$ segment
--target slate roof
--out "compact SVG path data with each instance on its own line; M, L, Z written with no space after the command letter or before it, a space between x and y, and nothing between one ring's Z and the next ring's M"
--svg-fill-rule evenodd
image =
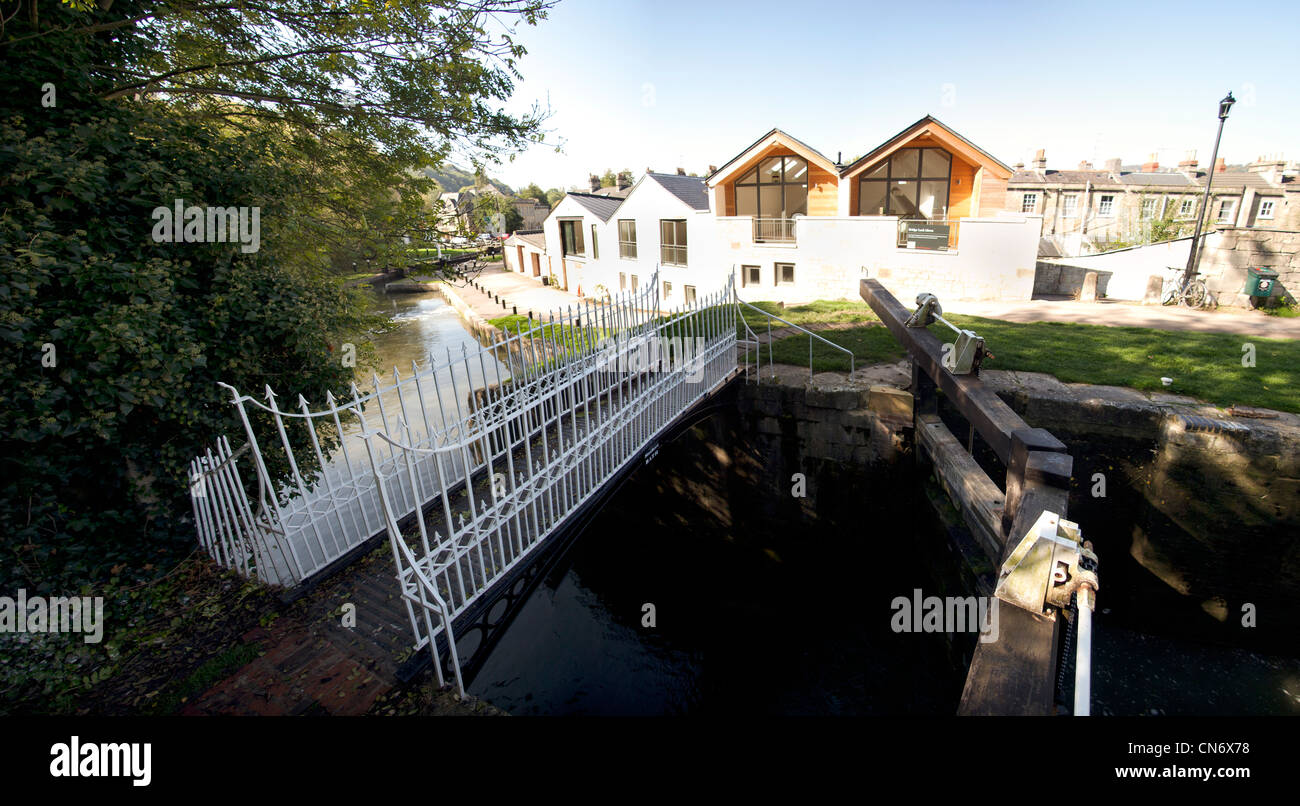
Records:
M670 193L695 210L709 210L709 203L704 178L674 174L650 173L646 175L652 178Z
M1009 180L1009 186L1038 185L1083 185L1089 181L1095 186L1121 186L1178 189L1196 189L1205 187L1207 173L1202 171L1192 175L1172 171L1114 173L1106 171L1052 170L1021 170L1015 172ZM1258 190L1279 190L1279 185L1271 183L1262 175L1256 172L1240 171L1227 171L1214 174L1213 185L1216 189L1254 188Z
M1089 181L1095 185L1102 184L1118 184L1119 182L1115 175L1107 171L1090 171L1068 170L1064 171L1050 170L1015 171L1009 181L1009 185L1024 184L1072 184L1083 185Z
M1197 186L1196 182L1186 175L1179 173L1151 172L1144 173L1143 172L1122 174L1120 178L1122 184L1145 186L1172 187L1180 187L1189 188Z
M546 245L546 239L543 231L532 231L528 232L516 232L510 238L522 240L528 244L538 248L544 250Z
M1271 183L1259 173L1243 171L1238 172L1232 170L1213 174L1213 188L1253 188L1259 190L1279 189L1279 186ZM1198 175L1198 186L1203 187L1207 181L1204 173Z
M616 209L622 202L621 198L589 193L575 192L570 192L566 195L572 198L584 207L596 215L603 221L608 221Z

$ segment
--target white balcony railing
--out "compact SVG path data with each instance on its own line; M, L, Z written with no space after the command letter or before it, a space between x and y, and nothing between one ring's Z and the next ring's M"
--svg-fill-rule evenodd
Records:
M675 245L661 244L661 263L665 265L682 266L687 266L687 245Z
M765 218L753 217L753 242L758 243L792 243L796 241L796 220L791 218Z

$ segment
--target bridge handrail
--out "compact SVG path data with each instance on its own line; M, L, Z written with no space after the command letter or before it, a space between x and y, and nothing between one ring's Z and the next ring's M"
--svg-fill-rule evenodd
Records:
M743 305L760 313L772 320L776 320L809 336L809 360L810 380L813 376L812 339L816 339L848 355L850 366L850 376L855 370L855 361L852 351L825 338L803 327L754 305L736 296L735 300L738 305ZM743 317L739 317L747 333L752 336L761 362L761 345L758 341L758 336L749 326L747 321ZM773 366L771 330L769 321L769 336L767 344L769 353L769 367Z

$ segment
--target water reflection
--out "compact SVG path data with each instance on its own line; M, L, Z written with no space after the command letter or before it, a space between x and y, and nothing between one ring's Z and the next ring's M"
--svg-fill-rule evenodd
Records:
M401 421L409 425L411 439L420 440L431 430L439 433L467 413L468 397L472 389L509 379L509 368L487 355L479 355L479 345L454 309L435 293L386 295L379 286L372 290L372 309L388 313L399 326L373 340L379 363L376 373L382 387L393 387L394 369L403 380L413 378L413 361L422 373L432 365L444 368L432 374L385 391L378 400L365 406L365 415L369 428L382 428L392 435L399 433ZM341 420L346 453L354 464L366 451L355 416ZM370 371L356 379L362 396L375 390ZM342 453L331 458L331 466L343 461Z

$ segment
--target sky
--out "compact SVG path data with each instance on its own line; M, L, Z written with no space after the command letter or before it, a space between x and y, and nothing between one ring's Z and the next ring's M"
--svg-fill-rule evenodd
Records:
M776 126L831 157L856 158L929 113L1007 164L1029 161L1044 148L1050 168L1073 169L1085 158L1096 165L1117 156L1126 164L1146 162L1152 153L1171 168L1193 149L1203 168L1209 162L1217 125L1218 102L1230 89L1238 100L1225 126L1220 155L1233 165L1267 154L1300 161L1300 50L1294 43L1300 7L1291 2L1149 4L1103 0L1087 3L955 2L712 2L708 0L561 0L537 27L520 26L516 36L528 49L519 66L523 75L507 108L520 113L536 102L550 108L548 146L536 145L489 173L515 188L535 181L544 188L586 186L588 174L609 170L706 172L709 165L722 165Z

